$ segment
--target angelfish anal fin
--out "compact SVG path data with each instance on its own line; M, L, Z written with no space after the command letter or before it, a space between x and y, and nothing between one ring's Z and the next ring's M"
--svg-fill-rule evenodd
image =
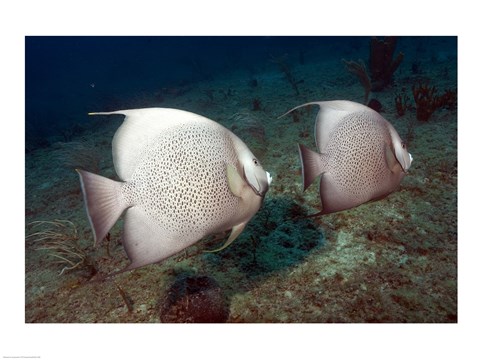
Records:
M209 252L211 253L220 251L226 248L242 233L244 229L248 222L244 222L234 226L232 230L228 239L224 245L217 249L213 250L207 250L204 252Z

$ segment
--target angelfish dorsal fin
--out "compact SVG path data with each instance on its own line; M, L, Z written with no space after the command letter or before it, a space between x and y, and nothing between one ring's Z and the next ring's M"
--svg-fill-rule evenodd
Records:
M112 141L112 156L116 172L123 181L128 181L132 175L143 152L154 144L156 138L174 125L195 122L211 123L211 120L196 114L185 111L167 108L144 108L142 109L135 109L121 110L110 112L93 112L88 115L111 115L116 114L125 116L123 123L117 130Z

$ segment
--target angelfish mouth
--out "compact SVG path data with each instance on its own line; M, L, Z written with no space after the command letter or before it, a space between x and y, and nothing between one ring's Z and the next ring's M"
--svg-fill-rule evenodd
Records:
M265 174L266 172L267 182L267 186L261 191L257 191L255 188L254 190L258 196L265 197L266 192L267 192L272 181L272 178L269 172L266 171ZM258 184L260 184L260 183L256 177L256 179Z
M268 185L270 185L272 181L272 178L269 172L266 172Z
M261 197L265 197L266 192L267 192L272 181L272 179L271 175L267 172L266 171L267 182L266 187L255 175L255 178L258 188L252 184L249 184L252 189L255 193L257 195Z
M409 153L408 152L409 158L410 166L408 166L408 168L405 168L404 171L406 174L408 171L409 167L410 168L412 161L413 163L413 158L411 154Z

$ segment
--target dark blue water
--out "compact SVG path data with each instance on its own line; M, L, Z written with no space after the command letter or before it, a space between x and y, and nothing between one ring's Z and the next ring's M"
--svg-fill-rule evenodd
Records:
M85 124L86 114L91 111L104 110L115 110L130 98L141 92L153 93L165 87L192 85L199 81L216 80L231 71L244 70L246 76L277 67L271 60L287 54L290 65L316 61L368 58L370 37L173 37L26 37L26 136L27 150L47 145L59 137L69 141L66 134L76 124ZM406 53L402 68L407 69L415 59L434 59L441 61L444 57L456 56L456 37L399 37L397 47ZM420 72L422 64L419 60L415 66ZM156 106L148 103L144 106Z

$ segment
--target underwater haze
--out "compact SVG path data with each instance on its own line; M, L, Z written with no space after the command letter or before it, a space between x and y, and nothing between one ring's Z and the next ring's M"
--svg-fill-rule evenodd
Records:
M59 37L29 36L25 38L25 160L25 237L25 322L30 323L158 323L162 322L297 323L386 323L457 323L457 37L318 37L259 36L255 37ZM123 269L130 263L122 244L122 219L112 228L100 246L95 246L76 168L119 181L112 162L112 137L124 119L121 115L91 117L88 113L150 107L174 108L196 113L218 122L242 139L273 179L261 207L238 238L228 248L211 254L227 240L229 232L210 235L166 260L101 280L106 275ZM304 192L298 143L315 150L315 118L319 107L305 107L280 118L283 113L305 102L347 100L368 105L391 123L407 146L414 160L396 191L379 200L334 213L307 217L322 210L318 177Z

